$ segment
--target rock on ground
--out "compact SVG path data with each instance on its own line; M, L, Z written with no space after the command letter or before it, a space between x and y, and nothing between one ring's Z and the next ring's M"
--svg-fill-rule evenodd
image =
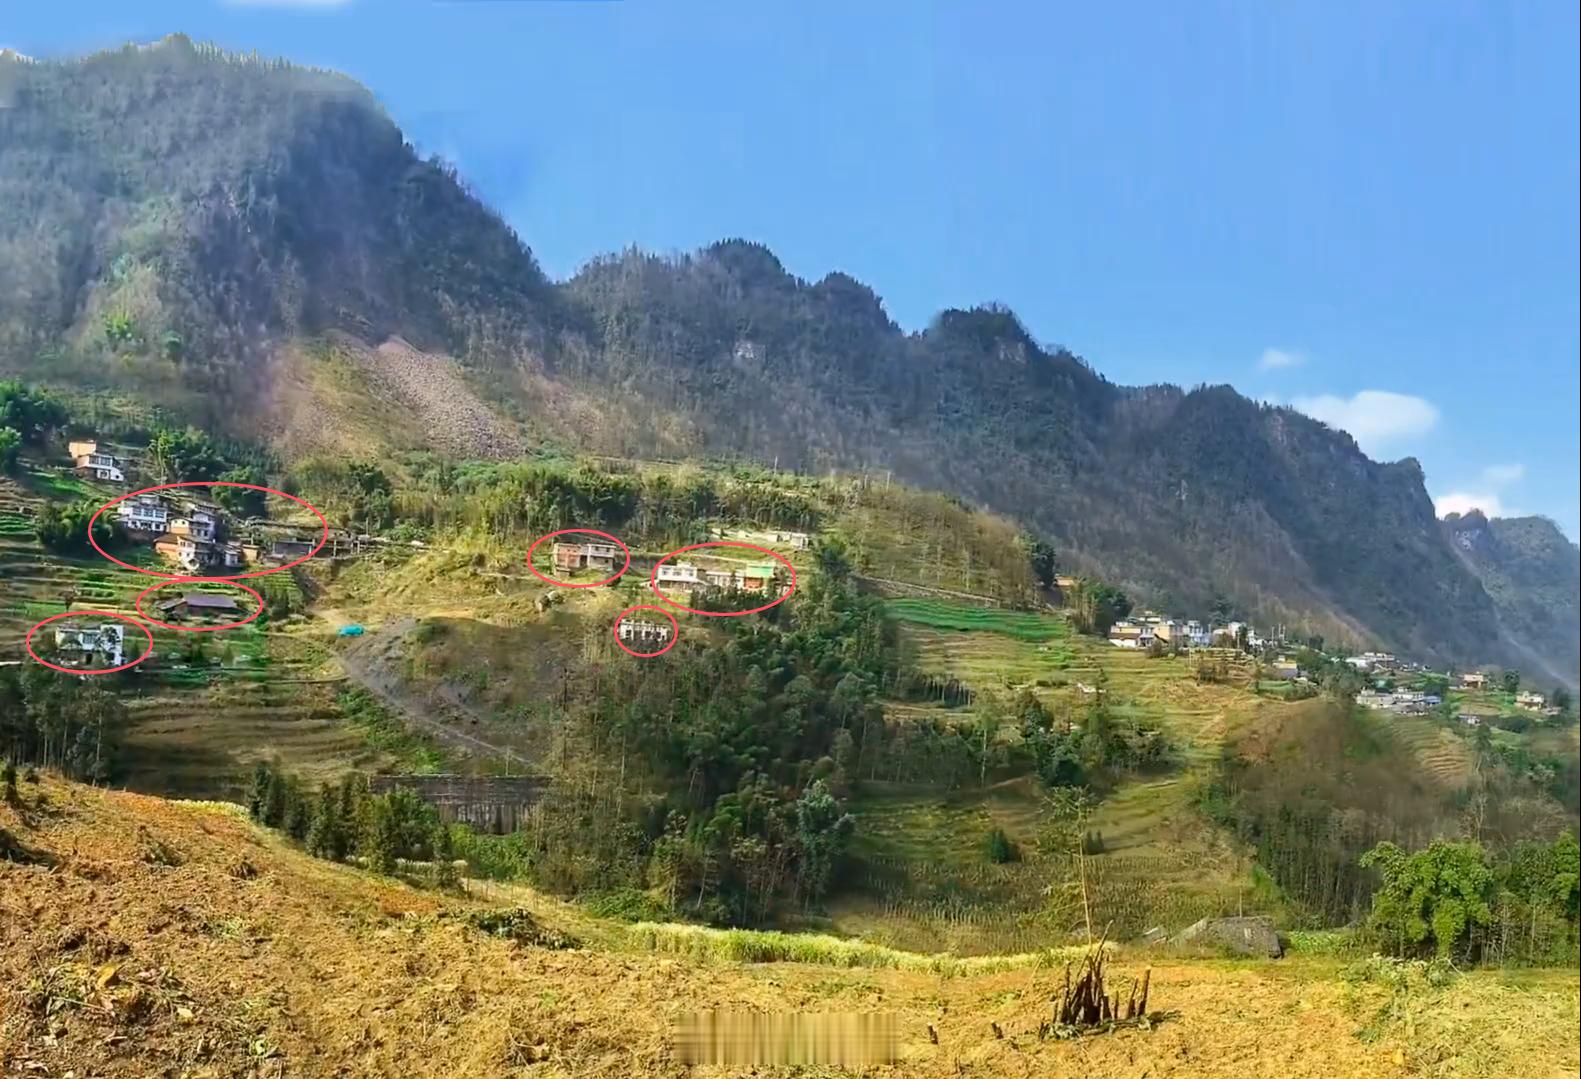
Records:
M1178 943L1204 944L1219 947L1236 955L1278 958L1283 955L1283 948L1276 930L1269 919L1262 917L1227 917L1200 920L1178 934L1174 940Z

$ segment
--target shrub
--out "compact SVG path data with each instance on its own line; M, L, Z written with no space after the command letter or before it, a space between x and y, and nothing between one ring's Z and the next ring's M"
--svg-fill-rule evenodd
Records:
M1002 828L995 827L988 834L986 845L986 850L989 860L996 864L1005 864L1019 860L1019 850Z

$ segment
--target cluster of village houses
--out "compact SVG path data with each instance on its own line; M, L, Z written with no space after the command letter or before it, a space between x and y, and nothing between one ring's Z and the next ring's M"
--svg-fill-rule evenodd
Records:
M1145 612L1140 618L1117 621L1111 627L1108 638L1111 644L1117 647L1135 649L1150 649L1156 642L1168 648L1188 649L1208 647L1216 643L1232 647L1239 641L1243 623L1233 622L1215 626L1196 620L1178 620ZM1254 648L1261 648L1265 642L1248 627L1247 643Z
M661 585L693 592L709 589L732 590L758 594L768 593L775 585L779 568L773 563L752 563L733 568L718 568L681 561L660 563L655 572L656 582ZM612 575L625 558L617 545L601 542L561 543L553 545L553 562L556 572L565 573L587 570ZM666 644L672 635L672 627L666 623L624 618L616 629L620 641L644 644ZM753 539L789 544L800 550L810 545L810 537L803 533L753 533Z
M151 542L157 552L187 572L196 575L211 569L231 569L261 562L285 563L299 559L310 552L314 544L300 540L277 540L267 545L254 541L229 538L226 517L216 504L196 496L170 497L167 492L139 494L117 505L117 520L128 539Z
M752 564L734 569L703 567L687 562L663 563L657 567L656 579L658 583L691 590L706 588L731 589L762 594L771 588L776 578L776 567L774 563ZM556 572L571 572L589 570L613 574L625 557L615 544L591 543L556 543L553 548L553 561Z
M1181 620L1158 615L1149 611L1136 618L1117 621L1110 629L1109 642L1119 648L1151 650L1156 646L1173 651L1186 651L1211 647L1238 647L1243 640L1247 648L1254 652L1283 644L1282 635L1266 638L1248 623L1233 621L1215 625L1193 619ZM1268 664L1267 669L1274 678L1298 681L1304 680L1305 676L1294 659L1280 655Z
M116 520L129 540L151 542L156 551L185 572L195 575L211 570L233 569L259 562L285 562L297 560L312 550L313 544L298 540L278 540L269 545L228 537L225 515L215 503L195 496L181 496L175 491L140 494L116 504ZM102 448L96 439L69 441L68 448L77 475L105 482L125 483L128 462Z
M117 622L96 625L74 626L57 626L54 635L56 657L60 665L81 668L111 668L121 666L125 661L125 625ZM238 619L242 612L241 606L231 596L202 592L188 592L157 603L161 621L169 623L217 619L228 622Z
M209 570L230 569L257 562L296 560L313 548L309 542L283 540L266 547L252 541L227 539L225 515L216 504L201 498L169 492L142 494L116 504L115 521L129 540L151 542L155 550L183 571L197 576ZM126 626L118 622L97 625L57 626L54 633L55 655L62 666L89 668L119 667L125 663ZM187 592L156 603L161 621L235 620L243 610L234 598L223 594ZM101 448L97 440L80 440L67 443L76 474L103 482L124 483L129 466L125 460Z
M1146 612L1139 618L1116 622L1111 628L1108 641L1117 648L1150 649L1156 644L1175 651L1214 646L1236 646L1244 636L1246 646L1253 652L1284 644L1281 636L1266 638L1249 625L1235 621L1211 626L1197 620L1178 620ZM1405 688L1384 689L1391 684L1389 677L1379 678L1357 694L1356 701L1362 706L1401 715L1422 715L1442 705L1441 695ZM1389 676L1425 674L1424 664L1397 660L1393 654L1371 651L1344 658L1345 662L1362 674ZM1560 714L1540 692L1526 691L1515 695L1516 707L1548 717ZM1266 670L1275 678L1296 681L1307 681L1295 658L1280 655L1267 664ZM1459 675L1461 689L1480 690L1487 687L1488 676L1477 671ZM1472 712L1461 712L1457 718L1469 727L1479 725L1484 717Z

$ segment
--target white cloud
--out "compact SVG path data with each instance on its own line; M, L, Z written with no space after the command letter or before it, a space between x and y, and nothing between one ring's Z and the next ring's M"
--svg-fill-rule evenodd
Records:
M1266 371L1293 368L1305 364L1305 356L1292 351L1271 347L1264 350L1258 362L1258 370Z
M1524 478L1526 470L1525 465L1521 463L1514 463L1501 465L1491 465L1484 468L1482 474L1484 481L1491 486L1500 486L1518 481Z
M1365 452L1374 457L1402 439L1427 433L1435 427L1439 418L1438 409L1430 402L1420 397L1379 390L1363 390L1349 398L1327 395L1294 399L1291 403L1294 408L1331 426L1348 432Z
M1489 518L1519 515L1504 506L1499 495L1490 492L1480 493L1455 491L1435 497L1435 507L1440 518L1452 513L1465 513L1472 509L1479 509Z
M1485 466L1481 471L1481 485L1473 489L1452 491L1435 497L1435 508L1440 517L1453 513L1464 513L1474 508L1479 509L1488 517L1511 517L1524 515L1522 511L1505 505L1498 490L1525 477L1525 464L1514 463Z

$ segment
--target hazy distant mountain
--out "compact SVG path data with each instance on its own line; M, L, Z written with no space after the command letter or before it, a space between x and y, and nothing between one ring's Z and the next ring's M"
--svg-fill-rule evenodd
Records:
M1505 634L1522 647L1549 649L1543 655L1550 658L1574 680L1577 657L1581 652L1581 573L1578 569L1578 546L1567 539L1552 521L1538 516L1487 519L1480 511L1473 510L1463 515L1451 514L1443 522L1444 531L1456 551L1477 576L1492 599ZM1571 662L1569 669L1562 666L1565 656Z
M789 275L765 247L732 240L677 259L632 252L596 259L563 285L546 280L525 245L444 166L421 160L365 89L335 74L225 55L175 38L63 64L0 57L0 368L70 386L116 388L217 425L272 438L286 456L330 446L339 431L364 432L343 446L361 453L372 439L506 453L501 424L525 436L621 455L744 455L799 468L872 467L1009 512L1058 543L1065 566L1102 574L1160 606L1200 614L1221 597L1242 612L1301 631L1456 661L1517 663L1540 683L1577 678L1577 553L1544 521L1491 522L1486 557L1457 541L1467 533L1437 522L1416 462L1374 463L1346 436L1293 411L1255 404L1226 387L1116 387L1068 352L1036 343L1007 309L945 310L923 334L902 333L870 288L840 273L810 284ZM474 393L464 432L413 410L424 393L443 404ZM404 402L387 423L349 414L387 396ZM325 339L356 362L325 366ZM311 448L299 421L303 408L317 409ZM412 345L371 350L393 336Z

